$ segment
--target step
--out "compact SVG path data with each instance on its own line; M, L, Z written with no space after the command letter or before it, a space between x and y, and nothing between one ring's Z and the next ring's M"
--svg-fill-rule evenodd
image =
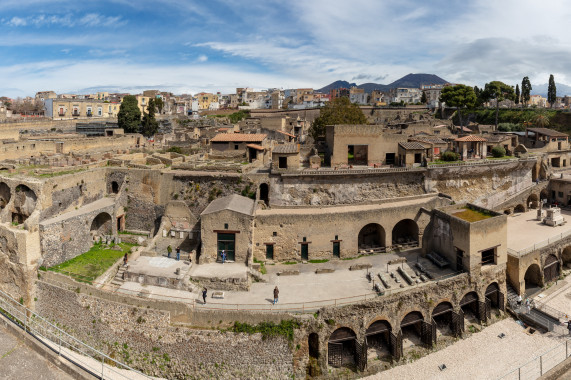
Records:
M110 282L112 283L110 284L114 285L119 286L123 285L124 282L122 281L118 281L114 280Z

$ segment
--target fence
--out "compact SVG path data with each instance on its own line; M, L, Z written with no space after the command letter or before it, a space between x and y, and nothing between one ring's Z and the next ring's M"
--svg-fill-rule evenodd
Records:
M539 242L527 248L518 251L508 248L507 250L509 255L519 258L538 249L542 248L566 238L571 235L571 230L557 235L545 240Z
M0 291L0 313L48 349L63 357L76 366L101 379L152 379L145 375L112 358L79 340L19 303L4 292Z
M499 380L533 380L537 379L562 362L570 356L571 345L568 340L559 344L540 355L534 358L521 366L499 378Z

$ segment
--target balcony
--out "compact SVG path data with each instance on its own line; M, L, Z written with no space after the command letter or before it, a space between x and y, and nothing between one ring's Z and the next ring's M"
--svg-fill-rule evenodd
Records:
M61 117L65 116L65 113L59 113L58 115Z

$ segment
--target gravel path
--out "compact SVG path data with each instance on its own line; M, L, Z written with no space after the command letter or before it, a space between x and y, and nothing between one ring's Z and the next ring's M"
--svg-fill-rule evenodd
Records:
M530 335L512 319L505 319L486 328L481 332L475 334L444 349L424 357L412 363L381 372L365 378L370 380L385 379L493 379L504 375L557 345L563 338L550 333L546 334L535 333ZM445 364L447 368L443 372L437 367L441 364ZM502 339L496 337L503 332L506 336Z

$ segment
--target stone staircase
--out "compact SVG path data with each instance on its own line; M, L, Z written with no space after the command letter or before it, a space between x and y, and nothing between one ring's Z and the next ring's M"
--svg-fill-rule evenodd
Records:
M508 283L507 284L507 305L512 309L516 307L517 305L517 301L518 295L514 288Z
M112 285L119 287L124 284L124 278L123 278L125 270L127 269L127 266L123 265L120 265L118 271L115 276L111 282Z

